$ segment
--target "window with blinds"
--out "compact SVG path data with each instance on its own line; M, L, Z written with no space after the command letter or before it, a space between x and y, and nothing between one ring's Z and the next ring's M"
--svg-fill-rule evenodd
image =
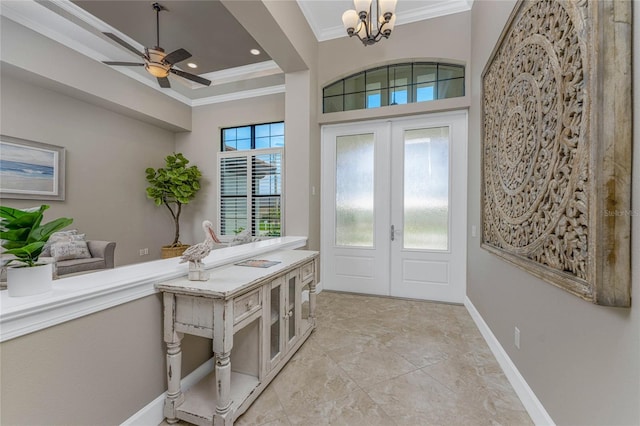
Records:
M248 126L232 129L222 129L222 141L224 152L218 152L219 185L219 221L221 234L232 236L246 229L250 229L253 236L281 236L282 218L283 153L283 148L250 149L257 145L252 141L243 144L246 148L239 148L240 144L231 144L227 137L232 135L235 139L240 132L250 138L261 134L260 129L256 132L255 127L273 126L278 130L273 132L276 143L270 142L267 146L283 146L283 132L278 131L284 123L273 123L265 125ZM263 146L267 144L262 142L258 144ZM243 130L232 132L236 129Z

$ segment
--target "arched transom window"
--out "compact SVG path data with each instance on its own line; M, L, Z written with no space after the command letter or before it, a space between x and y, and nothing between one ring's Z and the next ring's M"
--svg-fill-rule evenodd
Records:
M463 65L429 62L416 62L390 65L371 69L355 74L333 83L323 88L323 113L373 108L384 106L429 101L433 100L464 96L464 87L465 69Z

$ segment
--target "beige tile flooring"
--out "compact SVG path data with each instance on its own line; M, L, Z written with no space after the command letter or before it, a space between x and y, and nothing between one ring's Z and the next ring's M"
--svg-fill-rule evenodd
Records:
M317 312L317 329L255 402L236 422L237 426L258 425L347 425L351 426L398 425L527 425L533 424L464 306L338 293L324 291L318 295Z

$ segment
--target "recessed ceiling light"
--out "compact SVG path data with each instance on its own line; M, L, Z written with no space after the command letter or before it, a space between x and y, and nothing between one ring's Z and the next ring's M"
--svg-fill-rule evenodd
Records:
M259 55L261 53L260 50L256 49L251 49L250 52L252 55Z
M197 68L199 66L196 64L191 62L187 64L187 66L193 69Z

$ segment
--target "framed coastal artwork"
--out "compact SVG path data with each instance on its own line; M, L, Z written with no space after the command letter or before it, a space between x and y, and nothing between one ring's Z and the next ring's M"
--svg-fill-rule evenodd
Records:
M10 199L57 200L64 200L65 194L65 148L57 146L3 135L0 135L0 197Z

